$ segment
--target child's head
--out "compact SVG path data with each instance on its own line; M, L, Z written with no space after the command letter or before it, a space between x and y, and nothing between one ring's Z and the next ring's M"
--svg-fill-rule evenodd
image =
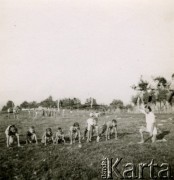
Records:
M47 128L46 131L46 133L50 135L51 133L52 135L52 131L51 128Z
M73 128L74 127L78 129L80 128L80 126L78 122L76 122L73 124Z
M58 127L58 132L62 132L62 128L60 127Z
M149 106L145 106L145 112L148 113L152 111L151 107Z
M174 74L172 74L172 80L174 80Z
M29 127L29 132L34 133L35 131L35 130L34 126L30 126L32 127Z
M17 131L15 130L17 130L15 125L11 125L9 130L14 133Z
M112 120L112 125L115 126L117 125L117 120L115 119Z
M90 114L90 117L94 117L94 113L92 111Z

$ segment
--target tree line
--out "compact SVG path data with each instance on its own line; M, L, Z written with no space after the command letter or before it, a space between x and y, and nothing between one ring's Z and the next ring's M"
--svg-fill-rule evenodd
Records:
M104 110L113 109L111 110L122 109L129 109L133 107L130 105L124 105L123 101L118 99L114 99L109 105L103 104L98 104L96 99L91 97L86 99L85 103L82 103L80 99L75 97L73 98L65 98L57 100L54 100L52 96L49 96L49 97L45 99L40 102L32 101L33 102L23 101L18 107L18 108L25 109L32 109L40 107L47 108L58 108L58 107L62 109L93 109L98 110L96 109ZM6 111L10 108L13 108L15 105L13 101L11 100L10 100L6 103L7 104L3 106L2 111Z

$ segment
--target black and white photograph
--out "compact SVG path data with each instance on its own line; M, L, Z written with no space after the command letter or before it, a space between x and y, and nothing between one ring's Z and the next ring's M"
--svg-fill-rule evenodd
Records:
M157 179L174 179L174 40L174 0L168 0L28 0L0 0L0 180L98 180L111 179L115 180L138 179L152 180Z

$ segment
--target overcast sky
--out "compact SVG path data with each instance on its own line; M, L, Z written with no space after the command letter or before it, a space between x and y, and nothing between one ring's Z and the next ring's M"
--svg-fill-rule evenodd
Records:
M0 0L0 105L8 100L12 100L16 103L20 103L25 100L30 101L34 100L39 101L44 99L51 95L56 99L66 97L78 97L83 100L91 96L97 99L98 103L109 103L114 99L120 99L127 103L129 102L134 91L129 87L137 82L141 74L146 76L155 75L162 75L169 79L174 70L174 0L68 0Z

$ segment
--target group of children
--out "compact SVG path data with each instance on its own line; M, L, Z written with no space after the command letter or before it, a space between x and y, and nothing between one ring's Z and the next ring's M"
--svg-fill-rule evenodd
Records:
M96 141L99 142L101 136L105 133L106 133L106 140L110 139L110 136L114 131L115 135L115 139L117 139L117 122L114 118L113 120L106 123L101 127L101 132L99 133L98 119L98 115L93 113L90 113L90 117L87 121L86 127L84 133L83 138L81 138L81 135L80 126L78 122L76 122L71 126L69 130L69 134L70 144L76 143L75 142L75 140L78 139L79 144L81 143L81 139L87 139L87 143L88 142L92 141L92 136L93 138L94 133L96 133L97 137ZM57 131L54 135L51 128L47 128L43 134L41 142L45 145L52 143L55 144L61 143L65 143L65 136L63 131L61 127L58 127ZM18 146L20 146L20 141L17 127L14 125L9 125L5 131L7 147L9 147L15 143L16 141ZM33 126L31 128L30 126L26 134L26 144L33 143L39 144L38 143L38 141L35 129Z
M93 113L91 113L89 119L88 117L87 122L83 137L83 139L87 139L87 142L93 141L91 140L95 132L97 137L95 141L99 142L102 135L105 134L106 141L111 138L111 134L115 134L115 140L117 140L117 120L115 119L109 121L104 123L99 130L98 121L98 117ZM144 132L149 133L151 140L152 138L152 142L156 142L157 129L155 116L150 106L145 106L145 108L139 110L144 114L145 114L146 122L146 126L142 126L139 131L140 133L141 141L138 143L144 143L144 138L143 134ZM65 138L64 133L61 127L58 127L57 131L54 136L51 128L47 128L43 134L41 142L45 145L52 143L55 144L61 143L65 143ZM9 125L5 131L7 141L7 147L11 146L16 140L17 143L20 147L20 143L18 131L15 125ZM69 131L69 135L70 143L71 144L75 143L75 141L77 138L80 145L81 143L81 137L80 126L78 122L76 122L70 127ZM28 129L28 130L26 134L26 143L38 143L36 132L34 127L33 126Z
M47 128L44 133L42 137L42 138L41 142L46 145L50 143L54 143L56 144L60 142L65 142L64 138L64 134L61 128L59 126L55 135L55 138L53 135L52 130L51 128ZM14 125L9 125L5 131L6 138L6 142L7 146L8 147L12 146L16 141L19 148L20 144L20 141L17 127ZM26 144L34 143L38 144L38 141L35 129L32 125L28 130L26 134Z

